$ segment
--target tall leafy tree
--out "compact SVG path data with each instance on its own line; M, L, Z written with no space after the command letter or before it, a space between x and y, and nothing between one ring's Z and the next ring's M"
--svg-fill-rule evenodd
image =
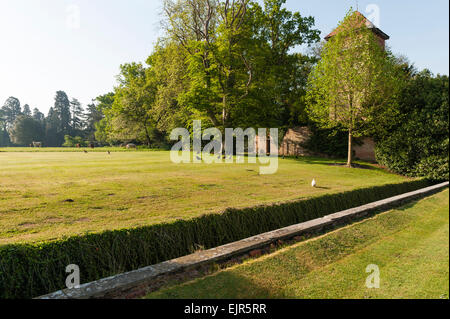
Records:
M220 16L218 13L218 2L214 0L167 0L164 2L165 24L167 33L169 37L178 42L185 51L186 55L186 62L189 66L188 69L190 80L190 87L183 99L182 103L194 109L205 113L213 125L217 127L221 127L226 117L226 111L221 104L221 100L226 103L226 97L221 98L218 94L219 86L217 79L218 64L214 63L215 56L214 55L217 45L217 31ZM241 7L245 6L247 1L238 1Z
M342 127L348 131L348 156L347 165L351 167L353 158L353 138L367 133L371 125L376 125L375 119L381 114L389 114L389 100L396 92L397 85L395 67L392 56L381 47L374 34L366 25L365 17L351 9L338 28L339 32L324 45L321 59L311 73L309 78L308 107L309 114L321 127Z
M72 135L75 135L80 134L84 126L83 118L84 116L84 110L80 102L75 98L73 98L70 102L71 124L70 122L71 127Z
M121 73L119 77L119 85L115 88L114 102L110 110L106 111L107 117L113 117L114 122L112 134L123 140L138 140L143 141L150 146L152 141L151 133L156 124L155 123L152 111L156 96L156 89L152 81L148 81L146 69L140 64L136 63L126 64L121 66Z
M61 132L65 134L70 132L71 126L70 100L67 95L64 91L57 91L56 93L54 106L53 109L56 114L58 118L59 124L58 128L59 132Z
M43 128L41 123L29 116L25 115L21 115L16 118L16 120L10 132L11 140L14 144L24 146L28 146L34 141L42 141L44 135Z
M42 123L44 122L45 116L42 112L40 112L38 108L34 108L33 111L32 117L36 120Z
M220 128L234 125L245 126L268 125L280 125L286 108L294 108L300 94L304 94L305 75L303 84L293 86L289 79L292 79L292 69L301 70L304 58L288 53L297 45L313 43L318 41L318 31L312 29L315 20L310 17L304 18L298 12L293 13L283 8L284 0L265 0L263 9L258 3L245 0L233 1L198 0L165 1L165 18L167 35L184 49L189 86L186 92L178 99L181 104L186 105L195 113L203 114L210 120L210 124Z
M135 140L149 143L158 131L168 132L175 127L190 127L193 119L203 119L205 124L221 128L230 127L269 126L273 127L305 121L304 102L306 80L313 61L304 55L290 53L293 48L299 45L315 43L318 39L318 31L313 29L314 21L313 17L303 17L297 12L291 12L283 8L285 0L266 0L263 7L248 0L165 0L164 5L164 23L166 32L147 61L147 66L135 63L122 65L118 85L115 89L113 103L97 103L97 108L104 116L99 120L95 120L96 138L103 141Z
M15 121L18 116L22 114L21 105L19 99L18 99L14 97L9 97L6 101L1 109L2 109L3 118L7 128L9 128L13 126Z
M4 114L4 110L2 109L0 109L0 146L8 146L10 141L9 136L7 129L6 115Z
M86 115L86 119L88 136L93 140L94 139L101 142L114 142L108 138L111 131L111 120L114 115L111 110L113 106L115 98L115 94L112 92L99 96L88 107L88 111Z
M32 113L29 105L27 104L26 103L23 107L23 109L22 114L26 116L31 117L32 115Z
M378 161L393 171L403 175L414 177L424 177L434 179L449 180L449 76L434 76L427 69L417 74L412 74L397 99L398 112L396 116L390 117L387 127L381 129L381 134L378 134L376 152ZM411 68L403 68L409 73Z
M84 119L85 125L84 130L86 134L87 139L91 141L95 141L95 133L96 129L95 125L103 119L104 117L100 107L94 103L92 103L87 105L85 114L84 115ZM111 92L112 96L114 96L113 92L112 94Z
M50 146L57 147L62 145L60 127L60 119L57 112L55 111L53 107L51 107L45 120L45 144L46 146Z
M312 45L319 41L320 32L314 28L315 20L310 16L304 17L298 12L292 12L284 8L285 0L265 0L263 8L254 3L252 11L252 25L256 26L255 35L259 39L256 51L260 54L258 71L259 75L257 79L258 96L262 96L266 99L265 103L273 106L278 112L277 116L281 118L282 125L290 125L305 124L306 118L304 96L305 98L307 78L312 66L317 60L302 54L289 52L294 48L301 45Z
M61 146L64 142L64 135L70 135L72 127L71 126L71 122L70 101L67 95L64 91L57 91L56 93L54 105L52 109L51 119L50 120L52 129L56 129L56 134L55 138L56 146Z
M157 87L157 91L153 108L152 113L154 117L157 129L164 132L169 132L173 129L179 127L187 127L193 116L193 110L188 108L185 104L180 103L180 97L189 89L189 79L186 75L187 73L186 54L181 45L174 41L168 40L160 40L155 48L154 52L150 56L147 61L148 67L146 71L148 81L152 82L152 86Z
M13 97L9 97L4 104L0 109L0 144L3 146L9 146L11 141L10 140L10 130L13 126L15 121L22 113L19 99Z

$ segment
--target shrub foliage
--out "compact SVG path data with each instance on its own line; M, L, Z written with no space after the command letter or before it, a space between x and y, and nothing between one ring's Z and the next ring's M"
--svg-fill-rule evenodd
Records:
M334 158L346 158L348 151L348 133L339 126L334 128L321 128L317 127L314 123L310 123L309 127L312 133L310 138L302 145L307 149L315 153L320 154L324 154ZM360 144L359 140L355 139L354 141L356 145Z
M391 120L392 127L377 142L377 148L376 152L378 161L393 171L403 175L414 177L424 177L437 180L449 180L449 81L447 76L441 76L433 77L429 72L425 71L414 76L407 84L398 100L399 106L399 115Z

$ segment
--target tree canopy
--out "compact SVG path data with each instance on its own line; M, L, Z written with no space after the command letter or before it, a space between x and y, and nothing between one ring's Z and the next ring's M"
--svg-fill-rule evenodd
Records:
M25 114L18 116L15 121L13 127L11 128L10 135L11 141L15 144L24 146L28 146L33 142L41 142L44 136L43 128L40 122L29 116Z
M398 111L396 115L390 118L388 125L377 138L377 160L393 171L407 176L449 180L449 76L433 76L430 71L425 70L412 75L400 93L398 100Z
M114 102L102 110L104 117L97 125L96 137L106 142L135 141L150 145L163 136L167 137L172 129L178 127L191 128L193 119L203 120L205 127L214 126L222 130L227 127L279 127L306 122L304 99L307 77L316 59L291 51L295 46L319 42L319 31L314 29L314 18L302 17L299 12L291 12L284 8L285 0L265 0L263 6L247 0L231 1L205 0L165 0L163 17L164 34L145 63L131 63L122 65L117 85L114 90Z
M394 59L389 51L385 51L370 28L366 27L365 18L360 14L351 10L339 25L336 34L325 43L322 50L322 57L309 76L307 97L309 115L314 121L323 127L327 128L339 126L347 130L349 138L348 149L348 160L347 165L351 167L353 154L352 147L353 138L367 134L371 127L378 123L372 120L380 114L387 114L389 110L389 101L395 95L398 84Z

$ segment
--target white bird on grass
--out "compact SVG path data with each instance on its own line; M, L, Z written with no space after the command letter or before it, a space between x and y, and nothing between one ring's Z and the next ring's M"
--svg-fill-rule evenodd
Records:
M311 183L312 187L314 187L315 188L317 184L315 179L313 179L312 184Z

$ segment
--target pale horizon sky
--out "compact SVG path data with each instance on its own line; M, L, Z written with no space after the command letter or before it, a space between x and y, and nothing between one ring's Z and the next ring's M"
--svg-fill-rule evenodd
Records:
M77 98L84 106L97 96L112 91L120 64L131 62L144 62L149 55L160 34L160 24L161 0L0 0L0 107L9 96L17 97L22 105L29 104L31 108L37 107L46 114L53 104L56 91L61 90L66 92L70 98ZM419 69L429 68L435 74L449 74L449 0L410 1L404 0L389 1L391 0L367 1L358 0L358 10L370 18L375 11L366 11L367 5L374 4L379 8L379 18L380 28L392 38L387 43L394 53L405 55ZM322 38L334 29L351 6L356 7L356 0L287 0L287 8L292 11L298 11L304 16L312 15L316 20L316 28L322 31Z

